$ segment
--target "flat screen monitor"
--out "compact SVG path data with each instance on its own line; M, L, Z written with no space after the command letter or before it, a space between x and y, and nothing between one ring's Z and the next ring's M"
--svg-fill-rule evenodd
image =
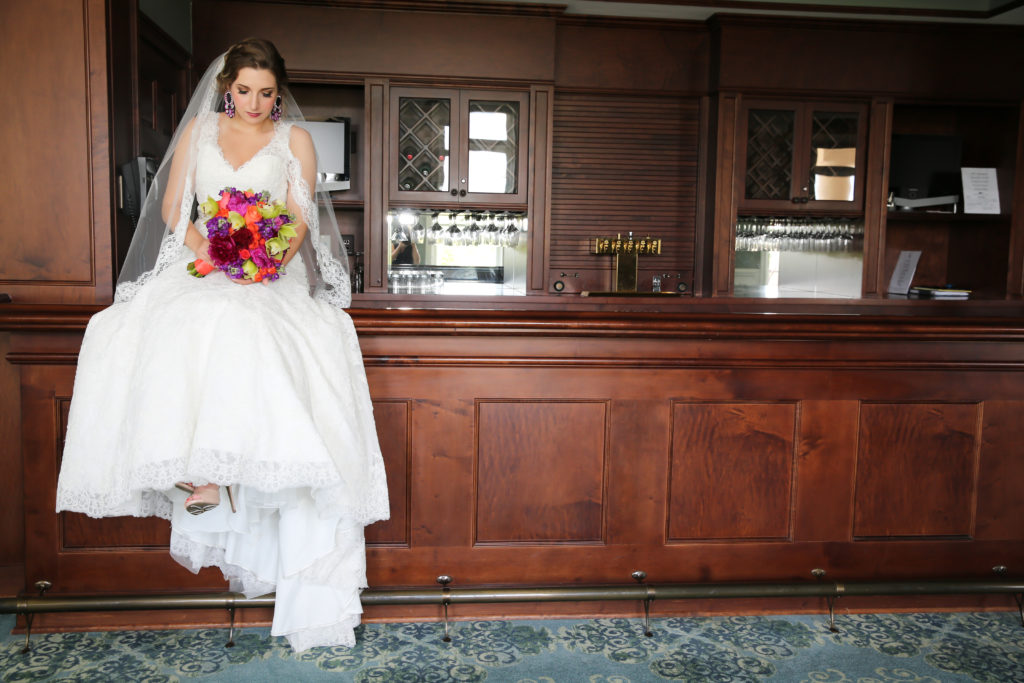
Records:
M889 187L896 197L913 199L962 194L960 177L962 142L961 138L953 136L899 134L892 137L892 145Z
M345 190L350 189L350 119L340 117L330 121L318 122L307 121L299 124L311 134L318 158L318 170L317 179L318 189L326 191Z

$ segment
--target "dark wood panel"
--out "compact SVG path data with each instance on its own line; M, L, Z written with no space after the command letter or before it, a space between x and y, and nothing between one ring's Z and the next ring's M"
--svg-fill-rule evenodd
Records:
M888 280L883 281L883 277L890 277L892 273L883 266L885 242L886 206L885 196L888 186L890 147L893 119L893 99L876 97L871 101L868 128L866 185L864 192L865 201L864 222L864 266L862 282L862 296L875 296L887 290ZM876 179L884 179L884 184L880 184Z
M673 407L671 481L667 526L668 540L759 539L787 539L790 535L790 521L796 406L791 403L732 403L712 404L678 403Z
M409 542L409 482L410 436L409 429L410 413L408 401L375 401L373 405L378 438L386 469L391 516L389 520L376 523L366 528L366 544L407 546Z
M1019 48L1023 33L1019 27L977 27L961 25L918 25L819 20L794 20L748 19L720 16L715 20L722 33L718 87L737 90L795 92L823 91L905 95L909 97L1014 100L1024 96L1024 86L1019 79L1008 81L1004 75L1024 70L1024 53Z
M719 93L714 104L715 125L713 131L716 140L715 151L707 172L714 181L709 183L708 205L712 206L710 220L712 237L710 258L712 263L712 271L705 284L713 295L727 295L732 292L734 275L735 233L734 227L740 195L740 191L735 182L739 160L737 153L737 146L745 143L737 140L737 132L740 126L741 96L735 93Z
M547 233L550 220L551 158L553 107L553 90L550 86L542 87L533 86L530 93L531 104L529 162L530 166L529 207L528 216L529 228L533 235L530 239L529 256L528 290L532 293L543 293L546 288L546 277L549 254Z
M696 189L700 123L698 98L586 94L555 92L552 155L551 222L549 229L549 282L562 279L568 291L611 288L614 258L589 254L591 238L633 232L637 238L649 236L662 239L662 255L641 258L640 268L644 271L639 289L650 290L650 275L669 271L692 288L697 205ZM583 272L584 277L565 278L561 271Z
M252 34L272 40L286 59L289 69L384 75L406 75L434 79L473 78L552 82L554 70L555 18L532 16L501 16L455 12L381 11L340 6L312 6L305 4L248 3L231 0L198 0L193 5L194 55L198 63L206 64L231 44ZM239 16L245 16L245 22L236 21Z
M621 22L569 23L560 21L557 30L555 85L561 88L615 89L699 93L707 91L709 48L709 38L703 23L686 24L660 21L647 23L635 22Z
M477 434L476 543L501 542L599 542L603 540L604 479L607 405L602 402L561 402L555 401L521 402L481 401L477 406L478 418Z
M138 154L161 159L187 105L190 94L188 72L191 67L189 56L177 43L144 15L139 14L137 87L138 93L138 119L139 139L137 143Z
M4 473L4 480L14 484L7 487L6 495L0 496L0 566L19 564L23 562L24 543L23 488L16 483L22 481L22 465L19 445L21 436L21 412L18 397L20 385L18 369L5 360L11 349L11 333L0 333L0 443L6 444L0 451L0 472Z
M979 464L975 537L981 539L1018 539L1024 526L1024 498L1020 484L1024 479L1024 419L1024 401L986 401L983 406L982 439Z
M828 401L808 400L800 402L800 424L798 446L793 536L795 541L850 541L852 525L860 403L852 400Z
M661 397L652 397L627 400L614 400L610 402L609 429L608 488L607 543L612 544L640 544L650 547L660 547L664 544L671 438L672 404Z
M975 404L909 403L881 403L862 405L857 470L854 533L855 537L946 536L970 537L973 531L979 439L979 406Z
M395 529L368 546L368 577L372 587L432 586L439 573L455 576L457 586L629 582L629 573L642 568L654 582L808 580L811 568L820 567L841 580L991 576L992 565L1024 566L1022 511L1013 501L1021 482L1016 417L1024 405L1024 358L1017 321L881 321L837 316L728 316L724 318L544 314L359 312L356 316L395 504L402 502L396 458L407 457L407 536ZM39 333L15 335L10 354L22 372L25 469L26 580L50 579L59 593L223 589L224 581L216 569L192 576L158 547L124 547L115 525L91 538L93 545L67 548L52 501L60 439L59 401L71 392L78 336ZM915 436L926 451L958 442L956 411L965 409L982 431L976 536L853 538L855 468L863 465L861 403L875 406L908 405L926 410ZM929 465L945 481L961 481L961 461L945 457ZM897 495L930 485L916 471L908 470ZM591 513L562 515L554 506L588 499ZM553 615L558 606L526 605L525 613ZM929 417L931 403L954 412ZM702 537L679 527L703 524ZM391 616L409 618L416 611L403 608ZM685 506L705 506L691 516Z
M29 302L103 302L112 294L110 241L111 209L105 13L104 0L46 0L36 3L6 3L2 15L7 36L0 51L0 63L20 65L8 74L9 103L0 135L0 142L8 152L3 180L8 197L40 197L41 188L60 188L60 192L44 192L45 201L33 203L30 220L6 221L0 233L0 248L6 256L0 285L17 300Z

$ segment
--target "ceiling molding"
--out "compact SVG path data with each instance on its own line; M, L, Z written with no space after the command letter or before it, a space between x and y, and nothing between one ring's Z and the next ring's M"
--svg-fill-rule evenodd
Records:
M810 15L827 14L862 14L983 20L999 16L1014 9L1024 6L1024 0L1008 0L984 9L957 9L939 6L948 3L936 3L936 7L895 6L891 4L881 5L870 2L833 4L819 3L791 2L770 0L588 0L594 4L657 5L705 9L715 12L726 11L755 13L768 12L784 12Z

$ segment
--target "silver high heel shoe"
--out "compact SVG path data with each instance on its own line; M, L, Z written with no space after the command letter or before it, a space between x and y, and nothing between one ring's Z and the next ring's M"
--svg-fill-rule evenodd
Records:
M177 482L174 487L191 494L185 501L185 510L192 515L199 515L216 507L220 504L219 486L213 485L200 486L197 494L197 488L189 482ZM237 512L234 500L232 486L225 486L232 513Z

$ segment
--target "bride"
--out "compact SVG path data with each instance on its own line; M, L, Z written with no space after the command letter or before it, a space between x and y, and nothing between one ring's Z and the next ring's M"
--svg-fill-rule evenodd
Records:
M161 516L171 521L170 551L175 560L195 573L203 566L218 566L233 588L251 597L277 591L272 634L286 636L295 651L319 645L352 645L361 613L359 591L366 586L363 526L388 517L386 482L361 355L352 321L342 309L351 302L346 256L326 193L315 193L316 159L310 135L292 122L303 120L288 92L284 61L270 42L247 38L214 62L200 83L149 192L112 306L91 318L81 348L57 491L57 508L94 516ZM278 280L232 279L217 269L199 280L188 272L189 262L210 259L205 216L194 208L227 188L264 193L287 204L296 227Z

